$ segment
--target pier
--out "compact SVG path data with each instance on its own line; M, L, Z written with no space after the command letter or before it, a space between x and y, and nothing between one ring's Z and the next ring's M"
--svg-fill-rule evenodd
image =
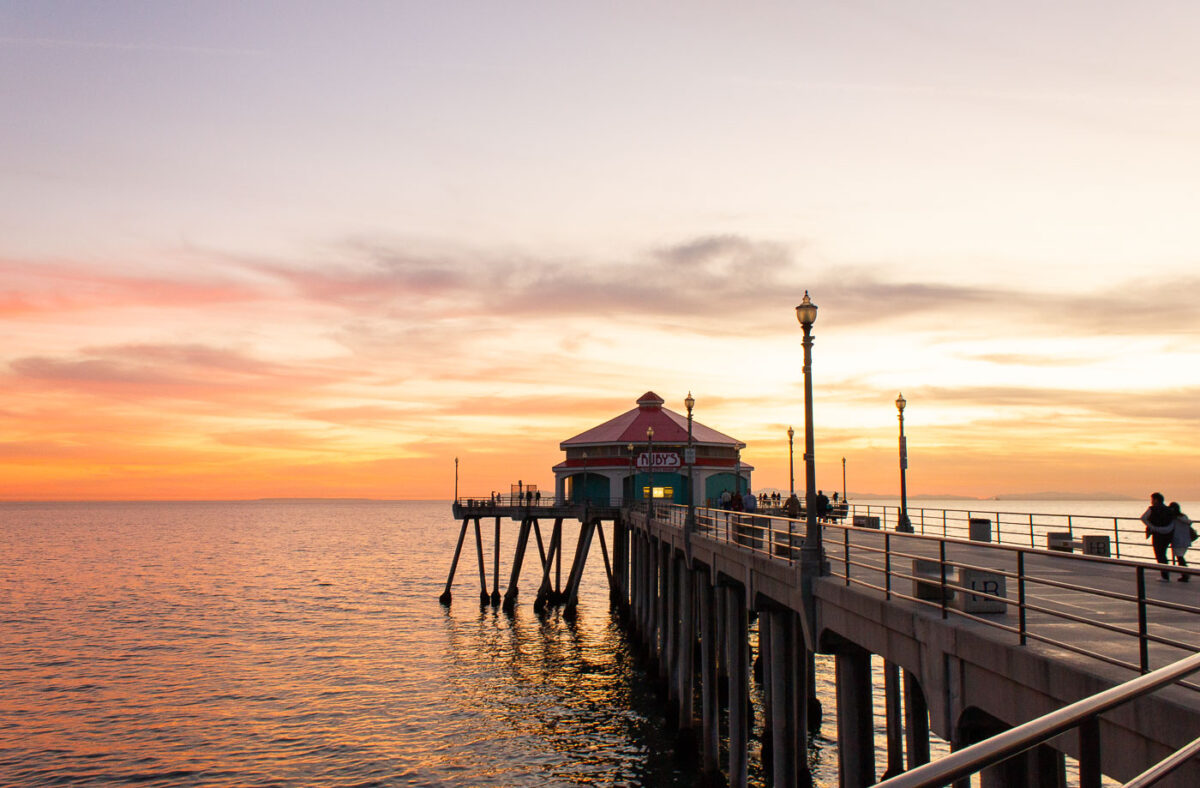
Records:
M494 502L456 501L453 513L463 521L454 566L473 523L483 604L500 604L499 549L494 553L489 591L480 528L519 522L502 604L515 606L524 554L536 538L542 570L534 607L561 605L570 612L589 553L599 544L612 598L670 699L682 749L694 748L713 784L745 785L751 723L750 680L757 665L763 691L764 765L774 785L807 785L807 734L822 712L811 704L813 654L832 654L837 672L836 733L842 786L866 786L891 777L900 782L929 759L930 733L947 740L958 756L967 748L1185 660L1200 651L1200 613L1195 582L1160 581L1158 565L1129 557L1140 522L1109 518L1046 517L909 510L915 532L897 531L899 510L850 506L842 520L821 522L825 564L818 573L804 570L804 520L699 507L661 502ZM1157 784L1168 786L1200 785L1200 762L1194 752L1200 728L1200 683L1184 678L1090 716L1070 729L980 770L983 785L1064 786L1069 757L1080 786L1101 785L1101 775L1127 782L1178 751L1183 765ZM883 660L887 762L875 760L872 655ZM577 549L562 580L563 523L579 523ZM1075 552L1101 534L1108 540L1108 557ZM1172 577L1200 572L1172 567ZM448 604L453 568L442 600Z
M695 755L707 784L746 785L753 723L762 731L763 770L775 786L809 786L807 740L830 712L835 719L840 784L849 788L878 784L896 788L968 783L974 773L984 787L1067 785L1100 788L1104 776L1134 786L1197 786L1200 771L1200 599L1200 570L1171 567L1171 580L1151 561L1138 519L917 508L849 504L819 513L815 488L808 369L812 309L807 297L797 310L806 333L805 502L757 509L741 441L692 420L693 397L685 398L686 415L670 411L653 391L638 397L637 407L560 443L566 458L554 467L555 491L544 497L517 483L508 495L457 498L452 512L462 525L441 602L452 604L455 573L473 534L481 604L516 609L527 555L537 545L535 611L561 606L566 617L574 616L589 555L601 554L611 601L669 701L681 754ZM816 654L833 657L837 701L823 710L813 687ZM875 681L882 682L887 754L876 763ZM518 523L507 578L501 575L502 523ZM930 764L931 735L949 743L951 756ZM579 526L574 555L564 563L565 528ZM484 553L482 532L493 529L491 567ZM752 702L751 677L760 682L762 709Z

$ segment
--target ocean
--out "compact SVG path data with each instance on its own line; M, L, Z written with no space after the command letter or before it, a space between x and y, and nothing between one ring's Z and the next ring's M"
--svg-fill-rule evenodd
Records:
M602 561L595 555L584 578L577 620L565 621L558 610L541 619L533 613L535 550L527 565L515 615L479 605L479 583L472 538L463 549L450 608L439 604L459 528L447 502L264 501L250 502L0 503L0 785L475 786L611 785L691 786L697 764L676 759L664 703L610 608ZM833 721L829 715L811 747L811 765L819 785L837 785ZM820 657L817 688L827 709L833 710L832 663ZM502 522L501 584L506 586L516 524ZM483 532L488 583L493 575L491 523ZM751 783L764 785L753 741Z

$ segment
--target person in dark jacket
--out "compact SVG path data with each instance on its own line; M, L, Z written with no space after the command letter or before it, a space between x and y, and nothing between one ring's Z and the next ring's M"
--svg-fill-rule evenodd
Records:
M1164 496L1158 492L1151 494L1151 501L1150 505L1140 518L1146 526L1146 535L1151 538L1153 551L1157 562L1163 565L1169 565L1167 550L1171 546L1175 529L1174 524L1175 514L1164 504ZM1161 571L1161 579L1169 582L1169 575L1167 571Z
M819 489L815 501L815 508L818 519L823 519L827 518L830 512L830 499Z

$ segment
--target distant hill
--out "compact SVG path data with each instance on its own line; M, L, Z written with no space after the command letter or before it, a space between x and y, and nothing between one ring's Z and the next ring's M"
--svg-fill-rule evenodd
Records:
M1098 501L1120 501L1139 500L1141 498L1125 494L1108 492L1089 492L1085 493L1075 492L1048 491L1032 493L1013 493L993 496L990 500L1005 501L1020 500L1024 501L1033 500L1052 500L1075 501L1081 500Z

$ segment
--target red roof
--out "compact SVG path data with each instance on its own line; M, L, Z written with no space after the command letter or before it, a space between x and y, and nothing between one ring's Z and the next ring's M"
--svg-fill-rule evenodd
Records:
M648 392L637 400L638 407L562 442L559 447L564 450L571 446L606 444L643 444L647 442L646 428L653 427L655 443L680 444L687 442L687 416L662 407L664 400L653 392ZM693 420L692 431L694 444L727 445L733 448L746 448L744 443Z

